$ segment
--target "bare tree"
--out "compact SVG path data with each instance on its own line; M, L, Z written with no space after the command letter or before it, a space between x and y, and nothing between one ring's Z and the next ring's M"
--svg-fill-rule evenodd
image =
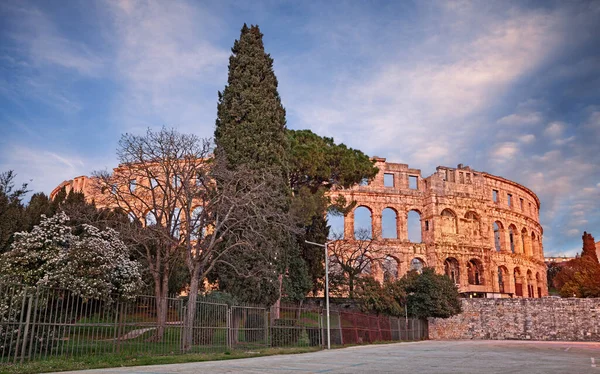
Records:
M385 259L387 253L382 249L374 245L376 241L371 236L370 230L360 229L355 232L355 239L350 240L346 240L339 237L334 239L329 247L330 277L333 287L333 292L342 296L346 296L353 298L358 279L362 276L370 274L374 265Z
M277 200L279 195L270 193L280 178L265 172L261 173L241 168L232 171L219 161L210 157L210 142L191 135L181 134L173 130L162 129L158 132L147 131L145 136L124 135L119 143L118 152L120 166L112 172L96 172L96 200L100 205L120 209L128 213L132 221L140 224L127 225L121 233L134 243L145 259L153 279L157 306L158 329L154 339L162 339L167 317L167 303L168 281L173 263L183 256L190 274L188 308L184 322L183 349L189 349L193 342L192 328L196 318L196 305L198 294L208 274L218 263L226 266L242 277L250 277L261 268L248 269L238 262L232 261L228 253L235 250L242 250L258 257L264 256L266 262L273 258L277 258L277 254L265 253L260 244L269 238L264 238L264 226L281 225L286 229L294 230L289 216L275 208L286 202Z

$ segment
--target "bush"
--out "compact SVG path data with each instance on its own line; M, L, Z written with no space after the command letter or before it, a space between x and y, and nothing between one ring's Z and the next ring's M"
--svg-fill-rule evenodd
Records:
M285 346L296 345L299 339L299 329L297 326L297 320L281 319L275 319L271 331L271 345L274 347L281 347Z

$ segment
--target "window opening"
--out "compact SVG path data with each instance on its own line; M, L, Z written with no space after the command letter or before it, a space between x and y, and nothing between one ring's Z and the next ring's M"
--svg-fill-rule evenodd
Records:
M394 174L386 173L384 175L384 186L387 187L394 187Z
M410 175L409 178L409 188L412 189L417 190L418 188L418 178L419 177Z

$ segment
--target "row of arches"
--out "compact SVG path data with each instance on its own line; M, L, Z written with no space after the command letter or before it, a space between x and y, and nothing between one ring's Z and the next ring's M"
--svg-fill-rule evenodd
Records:
M494 248L499 252L521 253L530 256L541 256L541 238L532 231L530 235L527 229L518 230L514 224L509 225L508 230L504 230L504 225L499 221L494 221L492 227L494 242ZM418 243L422 241L422 229L429 231L430 222L426 220L422 226L420 211L415 209L409 210L405 217L406 226L398 225L398 212L389 206L382 210L380 218L381 239L399 239L399 230L405 229L404 233L410 242ZM459 219L453 210L446 208L440 212L438 231L442 234L462 234L470 238L476 238L481 237L483 232L481 217L474 210L467 211L458 224ZM378 217L374 217L371 209L365 206L358 206L353 213L353 237L358 240L372 239L374 235L373 219ZM333 215L329 214L327 218L330 226L330 239L339 239L344 237L344 217L340 215Z
M495 221L493 224L494 242L494 249L498 252L503 252L518 253L537 257L541 256L542 250L541 238L533 231L529 234L528 230L525 228L518 230L514 224L510 224L507 230L504 229L504 225L499 221Z
M164 221L168 225L172 235L176 238L179 238L182 232L188 229L188 224L185 213L180 208L176 207L170 212L161 217L159 213L155 210L150 210L145 213L141 220L134 212L130 211L128 215L130 222L143 221L144 226L150 226L157 225L159 221ZM191 212L190 220L189 224L190 236L192 240L197 240L206 234L206 223L202 216L203 212L203 208L200 206L196 206Z

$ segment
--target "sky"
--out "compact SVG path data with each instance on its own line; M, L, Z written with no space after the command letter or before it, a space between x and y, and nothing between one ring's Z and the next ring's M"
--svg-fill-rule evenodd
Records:
M426 177L439 165L455 166L459 163L524 184L540 196L545 255L572 255L581 250L584 229L600 238L600 1L300 1L265 1L237 2L92 0L72 1L4 1L0 2L0 171L15 170L18 182L28 182L31 189L48 193L63 180L117 166L115 151L119 136L167 126L208 138L213 136L218 92L226 85L229 52L244 23L260 25L266 50L272 56L289 129L308 129L368 153L420 169Z

